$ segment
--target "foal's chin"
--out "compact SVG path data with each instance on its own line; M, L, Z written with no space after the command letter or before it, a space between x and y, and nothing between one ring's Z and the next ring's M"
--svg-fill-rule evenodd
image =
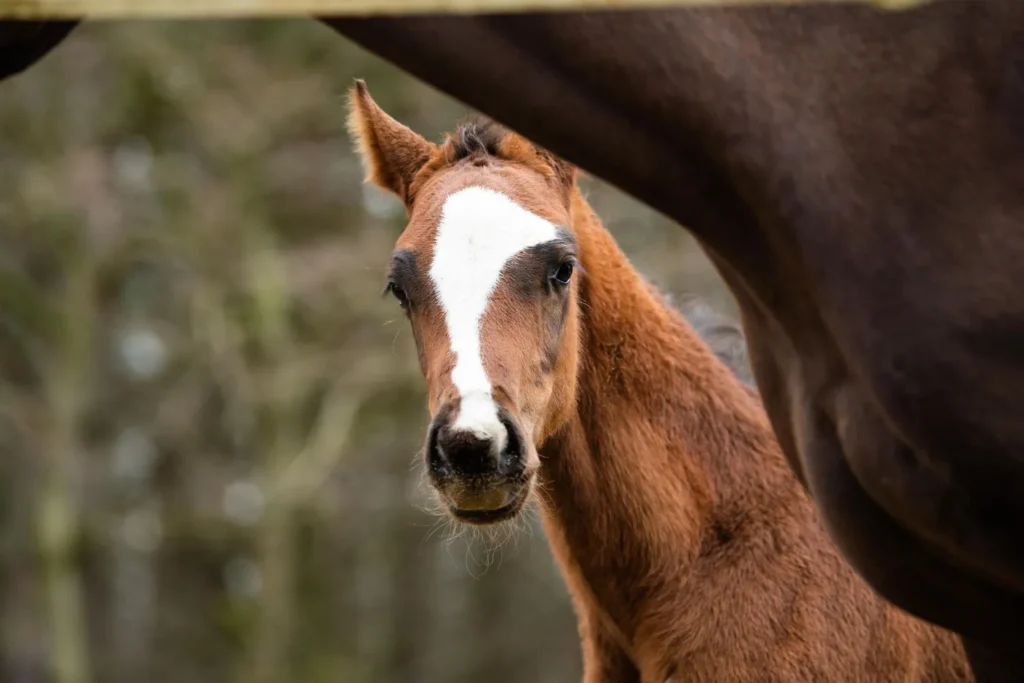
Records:
M507 521L517 516L526 504L532 489L533 474L515 479L497 479L452 480L445 482L433 481L434 488L449 515L459 522L471 525L482 526L492 525Z

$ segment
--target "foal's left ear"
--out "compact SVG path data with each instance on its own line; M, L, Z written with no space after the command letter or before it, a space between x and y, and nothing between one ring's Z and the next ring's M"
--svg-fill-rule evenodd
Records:
M366 173L366 180L371 181L383 189L393 192L408 206L411 202L410 187L415 176L437 150L437 146L394 119L381 109L370 95L364 81L359 79L349 93L350 105L348 119L349 132L354 139Z

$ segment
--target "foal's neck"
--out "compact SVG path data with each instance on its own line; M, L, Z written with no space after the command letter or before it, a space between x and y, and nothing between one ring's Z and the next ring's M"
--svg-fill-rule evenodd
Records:
M573 210L580 260L585 273L581 282L581 346L577 408L574 418L542 447L541 500L553 544L576 587L591 595L630 640L630 631L645 618L642 603L658 601L657 592L686 590L687 577L704 554L717 552L738 524L750 528L747 512L751 506L772 507L773 497L792 495L795 482L788 476L764 414L746 388L709 349L677 311L671 310L639 275L582 198L575 197Z

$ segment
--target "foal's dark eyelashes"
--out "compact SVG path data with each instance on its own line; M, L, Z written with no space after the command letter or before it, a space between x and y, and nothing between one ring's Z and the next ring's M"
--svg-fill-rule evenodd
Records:
M407 306L409 302L408 297L404 289L401 288L398 284L393 281L388 281L382 293L385 296L389 294L393 295L403 308Z

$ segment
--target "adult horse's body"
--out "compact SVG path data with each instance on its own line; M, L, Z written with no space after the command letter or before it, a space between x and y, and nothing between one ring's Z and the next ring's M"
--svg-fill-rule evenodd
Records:
M861 7L809 7L571 15L340 20L332 23L342 33L662 210L694 231L740 303L758 386L786 455L811 492L844 556L885 596L912 612L964 633L987 680L1024 680L1019 644L1024 633L1024 424L1019 393L1024 377L1024 4L1017 0L940 2L908 14L888 14Z
M333 28L428 82L482 110L685 224L699 238L739 301L761 395L789 461L808 487L843 553L871 584L897 605L967 635L972 654L988 671L981 680L1024 680L1024 667L1014 655L1024 631L1024 429L1018 392L1024 382L1024 5L1019 0L949 0L901 14L838 6L479 17L332 19Z
M751 683L765 679L781 683L958 683L972 680L958 637L918 620L884 601L839 557L782 454L757 397L713 354L681 316L638 274L582 196L570 166L517 135L486 125L464 125L442 145L431 144L383 113L360 83L353 91L351 122L371 179L404 200L410 217L392 256L387 285L412 325L432 417L423 454L426 470L443 508L461 523L494 524L516 516L535 489L547 535L574 599L582 639L585 683ZM691 317L715 331L707 313L690 304Z

